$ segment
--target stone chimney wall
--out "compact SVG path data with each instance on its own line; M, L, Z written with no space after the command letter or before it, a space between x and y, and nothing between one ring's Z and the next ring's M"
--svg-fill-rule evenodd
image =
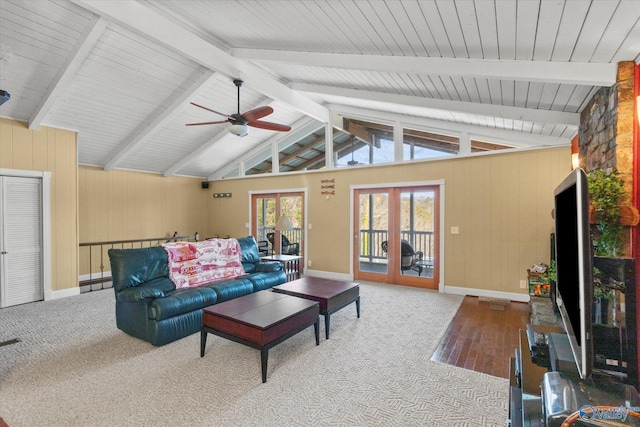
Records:
M579 131L579 146L580 166L588 172L598 169L617 172L624 182L629 194L629 200L624 200L623 203L631 203L630 197L632 193L633 159L634 81L634 61L618 63L617 83L611 87L603 87L598 90L581 113L581 123Z

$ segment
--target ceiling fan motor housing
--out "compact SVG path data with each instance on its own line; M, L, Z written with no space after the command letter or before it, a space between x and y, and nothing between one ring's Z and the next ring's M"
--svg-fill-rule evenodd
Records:
M248 122L242 115L238 113L233 113L235 114L231 114L229 119L227 120L231 123L235 125L246 125L249 123Z
M247 126L248 122L240 113L236 113L231 115L230 114L228 121L232 125L228 128L228 132L239 137L243 137L249 134L249 130Z

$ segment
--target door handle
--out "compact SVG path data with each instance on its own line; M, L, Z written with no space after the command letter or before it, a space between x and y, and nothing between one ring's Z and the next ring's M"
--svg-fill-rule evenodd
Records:
M9 253L7 251L3 251L1 252L0 253L1 254L3 255Z

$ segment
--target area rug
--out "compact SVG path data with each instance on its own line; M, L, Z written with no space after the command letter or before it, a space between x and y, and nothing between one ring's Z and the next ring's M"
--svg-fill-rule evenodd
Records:
M320 346L316 346L312 327L269 350L268 383L261 383L259 351L212 335L208 338L205 357L199 355L199 333L160 348L124 334L115 327L114 299L112 290L99 291L47 302L32 303L0 310L0 342L16 338L21 341L0 348L0 415L9 426L275 426L504 426L507 420L508 392L507 380L431 361L432 355L463 298L415 288L362 282L360 289L362 304L361 318L357 320L355 305L348 306L331 316L331 339L325 340L322 329Z

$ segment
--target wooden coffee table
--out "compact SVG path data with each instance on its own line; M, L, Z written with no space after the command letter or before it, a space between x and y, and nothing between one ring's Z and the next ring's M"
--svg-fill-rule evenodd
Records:
M356 303L357 318L360 318L360 305L359 286L357 283L326 279L315 277L304 277L272 288L275 292L316 301L320 304L320 314L324 315L325 323L325 329L326 339L329 339L330 319L330 315L340 309L354 302Z
M294 297L265 290L237 298L204 308L202 319L200 356L204 357L207 335L210 333L261 350L262 383L266 382L267 374L268 350L278 344L310 326L314 325L316 345L319 345L319 306L317 302Z

